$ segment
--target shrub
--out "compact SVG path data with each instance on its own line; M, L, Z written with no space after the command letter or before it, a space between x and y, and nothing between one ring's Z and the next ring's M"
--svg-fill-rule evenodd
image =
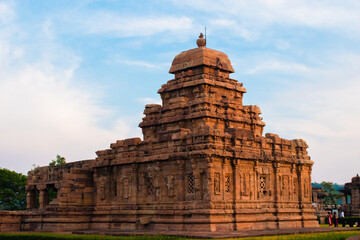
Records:
M350 227L354 227L352 226L356 223L360 223L360 217L342 217L344 218L339 218L338 220L339 226L340 224L344 227L345 225L349 225Z

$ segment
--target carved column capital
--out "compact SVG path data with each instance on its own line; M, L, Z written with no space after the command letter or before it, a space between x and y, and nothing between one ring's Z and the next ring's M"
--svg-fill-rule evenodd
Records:
M37 187L36 188L41 191L42 191L46 190L46 186L47 188L46 184L39 184L35 186Z

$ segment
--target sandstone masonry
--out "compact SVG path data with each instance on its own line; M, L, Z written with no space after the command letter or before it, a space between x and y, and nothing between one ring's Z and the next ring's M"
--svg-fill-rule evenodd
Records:
M246 91L242 84L228 76L235 71L227 55L221 52L206 48L206 42L201 35L197 42L198 48L182 52L175 57L169 72L176 77L162 86L158 92L161 96L162 105L152 104L145 106L145 116L140 124L143 134L143 140L136 138L121 140L111 144L109 149L97 151L97 159L70 163L62 166L44 167L29 172L27 188L28 211L23 215L21 228L25 230L48 231L66 231L100 229L107 230L159 230L194 231L235 231L255 229L302 228L319 226L314 217L311 192L311 172L313 163L306 152L307 144L302 139L288 140L271 133L263 134L265 124L260 116L261 112L258 106L253 105L247 106L242 104L243 95ZM57 198L49 202L48 195L50 188L57 191Z

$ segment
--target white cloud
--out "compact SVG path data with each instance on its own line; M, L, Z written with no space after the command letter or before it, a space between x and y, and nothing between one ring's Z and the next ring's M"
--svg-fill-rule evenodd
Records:
M112 12L103 12L99 11L91 14L84 18L80 18L73 20L77 25L79 31L89 34L104 34L116 37L144 37L159 33L168 32L172 33L187 32L191 31L193 26L192 19L185 17L159 16L146 16L140 17L119 15Z
M111 110L105 110L98 105L92 94L79 88L71 87L68 83L72 81L69 69L61 69L44 71L32 66L28 66L19 70L17 75L9 76L1 75L0 90L0 106L2 123L0 127L1 136L0 141L1 148L0 152L1 158L8 155L10 159L22 160L22 167L18 166L14 161L1 166L24 170L30 168L31 164L36 163L42 165L47 164L51 158L58 154L64 155L71 161L95 157L95 151L104 148L108 148L109 143L131 135L130 127L120 118L116 120L113 128L104 129L98 126L98 120L112 116ZM63 79L66 75L71 79Z
M212 31L223 31L225 27L226 28L231 29L232 35L237 36L250 41L255 40L259 37L259 35L258 31L250 28L251 27L246 26L243 24L234 20L222 19L213 19L209 21Z
M125 65L137 67L141 68L145 68L159 70L164 69L166 66L166 69L169 65L168 63L164 63L150 62L138 60L135 60L127 59L118 54L114 56L111 59L106 61L106 62L110 63L114 63L118 65Z
M25 173L31 168L32 164L41 165L47 165L58 153L71 161L94 158L97 150L108 148L111 142L128 137L133 137L141 134L139 130L128 124L129 116L118 117L114 110L104 108L96 97L102 94L96 86L80 84L75 77L75 73L79 66L81 59L70 51L55 41L56 36L51 27L51 22L45 21L43 25L41 36L35 43L29 40L20 44L15 44L18 35L14 33L0 36L0 117L1 121L0 128L0 166ZM112 122L106 127L99 126L102 121ZM15 28L19 27L13 22L8 22L8 27ZM141 119L137 115L135 119Z
M138 101L145 104L157 104L161 105L162 104L162 100L157 98L152 98L147 97L143 98L139 98Z
M0 2L0 23L6 23L10 21L14 16L15 15L13 10L11 6L10 5L3 2Z
M136 66L149 68L156 69L161 69L161 67L159 65L150 63L144 61L128 60L124 60L123 62L127 65L132 66Z
M342 33L346 32L347 34L360 36L360 30L357 23L360 23L360 4L356 1L349 0L347 1L313 1L309 0L305 1L301 0L288 1L282 0L275 0L271 1L265 0L246 1L230 0L229 1L203 0L195 1L187 0L181 1L173 1L175 5L186 8L190 6L199 11L211 13L211 22L215 25L221 25L237 31L236 26L241 26L244 32L248 32L254 35L258 34L270 25L297 26L302 26L320 29L325 29ZM248 39L245 33L244 38Z
M360 119L360 68L360 55L350 54L342 54L333 59L326 57L328 62L319 69L307 68L305 72L289 80L293 84L288 84L285 90L273 88L274 92L271 96L271 102L263 102L260 106L263 113L264 120L267 124L264 132L274 132L285 138L302 138L308 142L310 155L315 162L313 178L317 181L329 180L341 183L349 181L349 176L355 175L360 168L360 153L359 149L360 143L359 137L360 131L356 124L357 119ZM283 71L280 67L277 71ZM261 74L267 75L266 71ZM262 81L269 81L267 78Z
M268 60L266 61L259 61L255 66L251 68L246 71L247 74L256 74L256 73L273 71L282 72L294 73L305 72L309 72L309 68L305 65L299 63L291 62L284 62L277 60Z

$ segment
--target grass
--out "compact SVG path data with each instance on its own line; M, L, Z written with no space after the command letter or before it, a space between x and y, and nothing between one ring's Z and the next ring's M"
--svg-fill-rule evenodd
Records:
M60 240L185 240L186 238L157 235L152 236L148 235L138 236L118 236L96 235L85 235L65 234L43 233L0 233L0 239L3 240Z
M188 238L174 237L159 235L151 236L147 235L139 236L115 236L93 235L84 235L64 234L42 233L0 233L0 239L3 240L68 240L131 240L184 240ZM319 240L344 240L349 237L359 235L360 231L345 231L341 232L315 233L307 234L285 235L276 236L256 237L251 237L241 238L241 240L308 240L312 239Z
M337 232L317 233L304 234L288 235L271 236L261 237L249 237L243 238L240 240L344 240L349 237L359 235L360 233L359 231L345 231L343 232Z

